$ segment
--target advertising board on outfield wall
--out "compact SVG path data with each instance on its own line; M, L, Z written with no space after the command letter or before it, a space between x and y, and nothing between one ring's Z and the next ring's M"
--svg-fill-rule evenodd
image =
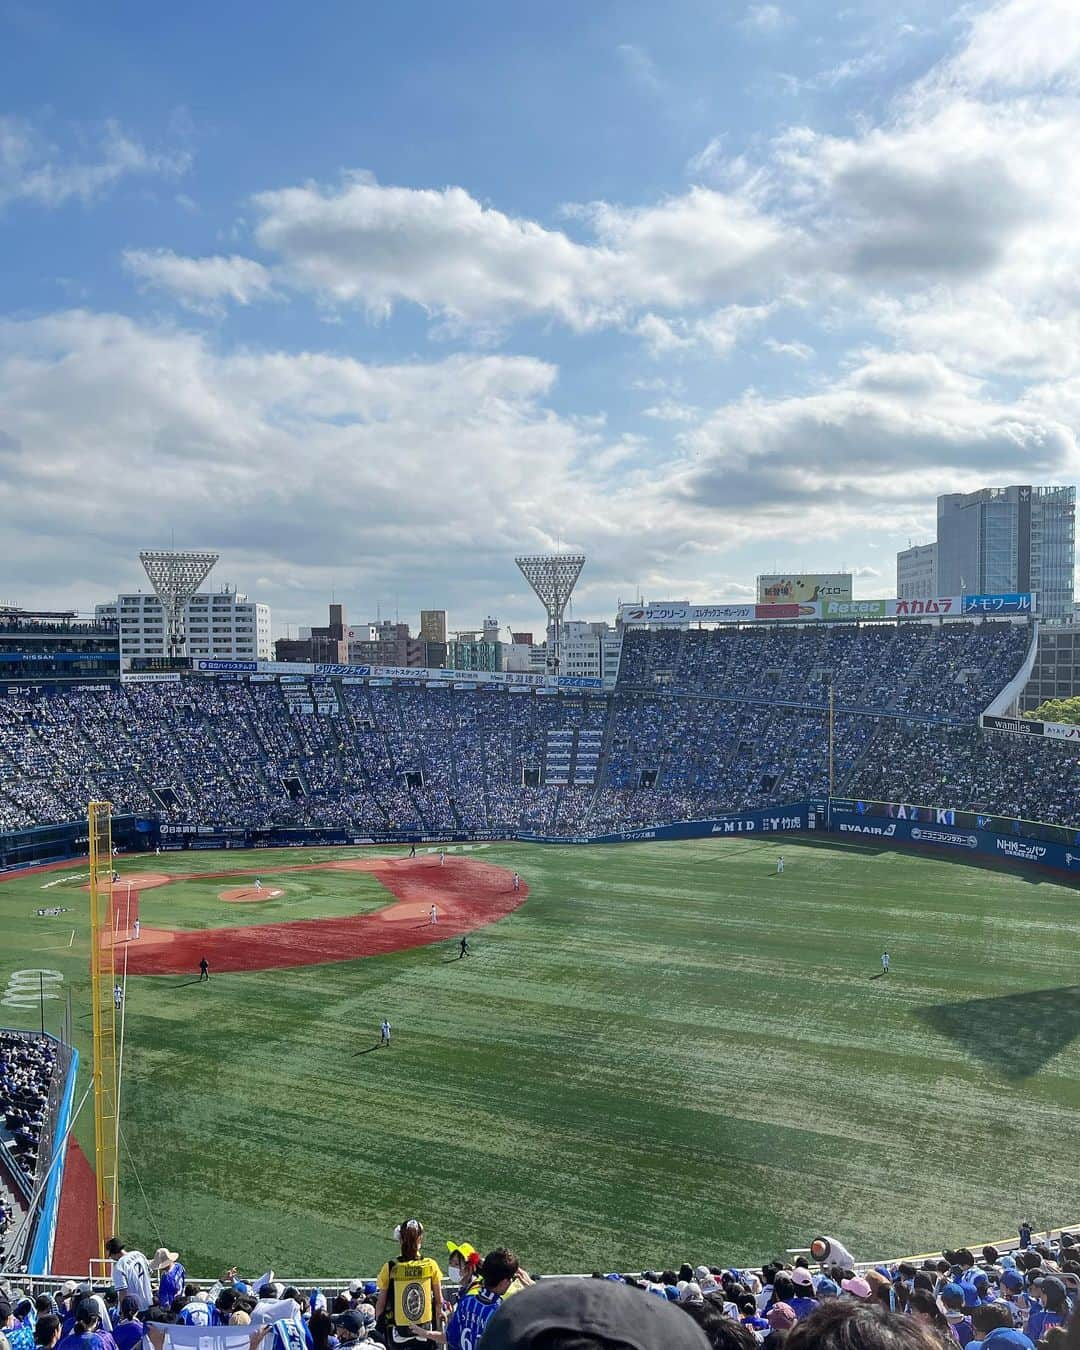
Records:
M623 624L654 624L664 626L683 626L705 623L746 623L797 619L812 620L821 617L818 604L793 604L654 605L620 605L619 618Z
M396 681L414 681L430 684L454 684L465 680L471 688L480 685L573 691L603 690L604 682L601 677L555 676L525 672L491 672L419 667L388 667L334 663L312 663L256 662L198 659L194 667L199 673L223 675L237 674L257 678L268 676L286 680L302 681L312 676L324 678L337 677L348 683L368 680L384 685Z
M1017 735L1032 736L1058 740L1080 742L1080 727L1074 724L1046 722L1033 719L983 715L979 721L985 730Z
M1028 616L1036 613L1035 594L1024 593L995 595L959 595L917 599L888 598L861 600L828 597L807 602L712 605L673 604L660 605L622 604L619 610L619 622L629 626L645 624L672 627L711 623L771 623L782 620L816 621L849 621L883 619L920 619L953 616Z

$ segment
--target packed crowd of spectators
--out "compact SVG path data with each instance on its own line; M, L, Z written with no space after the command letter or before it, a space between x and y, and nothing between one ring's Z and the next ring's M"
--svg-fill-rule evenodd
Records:
M928 716L966 720L982 709L1021 667L1032 637L1027 625L988 622L982 623L870 625L858 626L821 624L787 628L630 630L624 639L619 677L619 687L772 702L825 705L831 685L836 709L917 711Z
M248 1329L251 1350L266 1342L281 1350L334 1350L363 1342L421 1350L427 1343L463 1350L533 1347L537 1350L757 1350L957 1350L1064 1350L1080 1300L1080 1247L1070 1233L1034 1242L1026 1223L1014 1249L946 1250L938 1257L859 1266L836 1239L816 1238L809 1257L743 1269L721 1263L663 1263L635 1273L597 1272L591 1277L528 1274L515 1254L502 1246L482 1256L468 1243L447 1243L447 1272L424 1249L424 1225L411 1218L394 1230L397 1247L373 1279L352 1278L327 1291L284 1284L270 1271L254 1279L241 1278L234 1267L210 1282L191 1281L178 1253L162 1247L150 1258L111 1239L112 1280L99 1286L71 1280L31 1297L18 1287L0 1286L0 1350L131 1350L169 1347L172 1327L183 1329L182 1345L218 1343L213 1328Z
M1056 746L1012 746L975 730L976 717L1019 669L1031 637L1027 627L1002 621L944 625L826 625L750 630L631 630L626 635L616 691L551 695L481 684L470 689L315 681L186 679L177 683L108 684L0 698L0 833L81 818L88 799L108 799L116 812L242 827L303 825L428 833L482 831L572 835L643 826L783 804L834 793L941 805L978 804L996 814L1074 821L1078 811L1078 762ZM829 689L833 695L830 777Z
M845 780L844 795L966 809L1007 817L1080 827L1080 757L1073 743L981 732L973 726L945 728L883 720L861 761Z
M56 1045L47 1038L0 1030L0 1111L5 1125L0 1135L9 1156L29 1179L35 1176L42 1147L42 1132L47 1122L49 1097L53 1076L57 1069Z

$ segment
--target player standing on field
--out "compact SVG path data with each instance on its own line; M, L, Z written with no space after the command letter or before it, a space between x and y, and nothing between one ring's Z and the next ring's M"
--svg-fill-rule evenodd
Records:
M121 1009L123 997L123 990L121 985L118 983L114 985L114 1008L117 1010Z
M209 982L209 963L205 955L200 961L199 965L200 971L200 982Z
M515 871L512 878L512 887L515 892L520 891L521 878L517 872Z
M783 855L780 855L777 860L776 874L784 874L784 859Z
M140 930L140 921L138 917L133 921L132 932L132 940L139 940Z
M889 973L890 965L890 959L888 951L884 950L881 957L882 974L886 974Z
M438 913L436 904L432 904L429 911L429 925L436 925L438 921Z
M388 1020L384 1018L380 1025L380 1046L390 1047L391 1039L391 1025Z

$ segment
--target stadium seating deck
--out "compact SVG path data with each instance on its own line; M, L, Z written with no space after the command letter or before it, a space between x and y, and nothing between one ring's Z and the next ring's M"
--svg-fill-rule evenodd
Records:
M178 683L109 685L15 694L0 700L0 833L80 818L90 798L110 799L115 811L231 826L302 825L437 832L481 830L565 836L678 821L823 796L828 792L828 692L833 689L833 787L836 794L962 807L1080 826L1080 766L1067 747L1011 743L979 732L976 717L1019 670L1031 637L1024 624L960 622L943 626L853 625L741 630L631 630L626 636L617 688L610 693L546 696L498 688L345 685L329 680L253 683L192 677Z

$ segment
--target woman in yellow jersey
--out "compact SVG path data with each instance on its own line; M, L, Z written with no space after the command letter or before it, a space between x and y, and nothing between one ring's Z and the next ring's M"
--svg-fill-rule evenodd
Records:
M419 1219L404 1221L394 1233L400 1243L400 1259L386 1262L377 1275L378 1296L376 1306L377 1323L385 1314L390 1345L417 1345L424 1343L410 1329L410 1323L421 1330L441 1330L442 1314L441 1271L436 1261L420 1255L424 1231Z

